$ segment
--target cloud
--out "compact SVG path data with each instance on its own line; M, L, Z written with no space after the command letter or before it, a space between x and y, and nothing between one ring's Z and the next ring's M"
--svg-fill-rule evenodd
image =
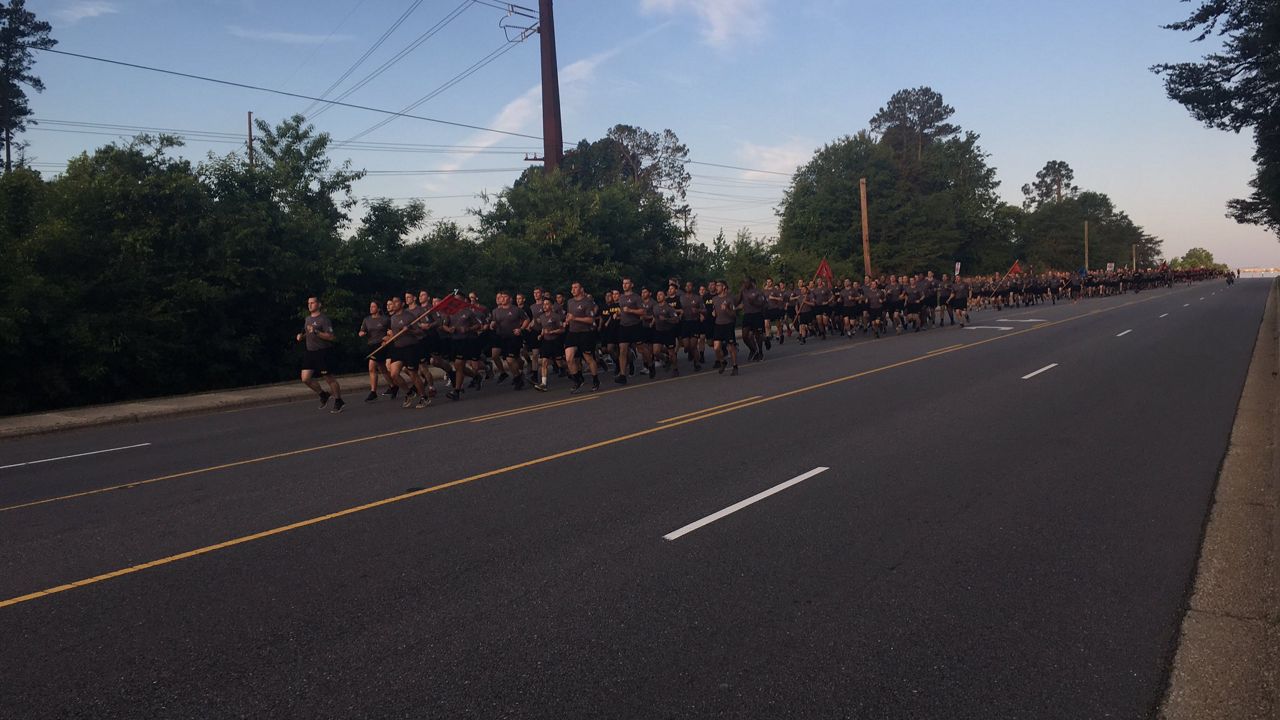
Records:
M112 3L99 0L83 0L69 4L53 13L54 18L64 24L69 25L84 20L104 15L118 13L119 9Z
M300 45L310 45L319 44L329 41L345 41L353 38L348 35L326 35L271 31L263 31L243 28L239 26L232 25L227 27L228 32L235 37L252 40Z
M702 35L707 44L720 49L729 48L735 41L753 39L762 35L766 24L765 0L641 0L642 10L646 12L671 14L693 13L703 22Z
M809 141L794 138L785 143L777 145L758 145L751 143L741 143L737 151L738 160L742 165L762 170L792 174L802 165L812 158L815 146ZM743 178L765 180L786 180L783 177L767 173L744 171Z

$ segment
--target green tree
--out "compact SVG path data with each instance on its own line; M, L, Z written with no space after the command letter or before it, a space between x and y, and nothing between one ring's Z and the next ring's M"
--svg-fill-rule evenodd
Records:
M1052 160L1046 163L1043 169L1037 172L1035 182L1022 185L1022 192L1025 197L1023 205L1025 209L1034 209L1051 202L1059 202L1065 197L1075 197L1079 192L1079 188L1073 184L1074 172L1066 161Z
M5 147L5 173L12 171L12 148L15 134L26 130L31 113L23 85L37 92L43 92L44 84L32 71L34 63L33 50L52 48L58 42L49 35L53 27L47 22L38 20L34 13L26 9L24 0L9 0L8 4L0 3L0 125Z
M1186 107L1195 118L1209 127L1236 132L1251 128L1254 134L1257 171L1250 183L1253 190L1249 197L1228 201L1229 216L1241 223L1261 225L1280 235L1280 110L1280 61L1280 11L1273 0L1203 0L1186 20L1168 25L1167 29L1196 33L1193 41L1200 42L1214 35L1223 38L1221 51L1207 54L1201 62L1154 65L1151 70L1163 76L1168 96Z
M917 163L923 159L924 147L930 143L957 135L961 131L958 127L946 122L955 112L953 107L945 103L941 95L928 87L898 90L870 121L870 131L881 135L904 158L913 149Z

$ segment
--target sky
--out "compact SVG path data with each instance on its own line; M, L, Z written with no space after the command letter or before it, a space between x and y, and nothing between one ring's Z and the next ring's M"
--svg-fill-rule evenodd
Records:
M1151 64L1195 60L1214 47L1160 26L1185 18L1191 6L1172 0L898 0L555 0L555 22L565 141L598 140L616 123L675 132L691 151L690 197L701 241L747 228L758 238L777 234L776 208L792 172L826 143L867 128L869 119L899 89L929 85L957 110L951 122L979 134L1007 202L1021 203L1021 189L1049 159L1069 162L1080 188L1105 193L1147 231L1162 239L1169 259L1199 245L1234 267L1280 266L1280 244L1275 235L1225 218L1225 202L1250 193L1252 137L1207 129L1166 96ZM505 13L495 0L30 0L28 8L53 25L57 49L309 95L337 98L398 56L343 101L398 112L429 95L413 114L536 137L542 136L538 36L511 43L532 20ZM511 184L541 141L402 117L375 128L387 115L336 106L317 111L303 100L39 52L35 69L47 88L30 99L38 124L26 134L35 168L56 174L71 157L151 127L185 131L192 159L244 150L247 111L273 124L300 111L335 143L331 155L370 172L354 189L359 198L422 199L433 217L469 225L484 196Z

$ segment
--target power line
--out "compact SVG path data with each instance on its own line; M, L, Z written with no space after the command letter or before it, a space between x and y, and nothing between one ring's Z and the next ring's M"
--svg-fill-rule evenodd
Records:
M325 98L344 81L387 40L390 35L422 4L423 0L414 0L410 5L388 29L377 39L373 45L369 48L336 80L319 96ZM306 117L316 106L317 101L313 101L302 113Z
M791 177L792 173L773 171L722 164L707 162L701 162L692 160L688 160L686 164L699 165L752 172Z
M402 109L402 114L413 110L452 87L494 61L513 48L524 39L514 42L505 42L486 56L414 102ZM394 121L396 117L388 117L337 145L342 146L362 138Z
M491 128L465 123L394 111L362 105L331 100L280 90L220 79L150 66L60 50L27 46L45 52L110 64L223 85L311 101L315 101L337 106L374 112L397 117L405 117L433 123L535 140L542 140L537 136Z
M419 47L459 16L475 3L475 0L463 0L463 2L433 26L419 36L407 46L370 73L335 98L338 100L344 100L390 68ZM332 106L325 106L316 111L310 118L314 120Z

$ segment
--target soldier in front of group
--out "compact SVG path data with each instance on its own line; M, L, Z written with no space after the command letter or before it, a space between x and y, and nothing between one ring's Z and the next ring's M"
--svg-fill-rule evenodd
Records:
M714 286L717 293L712 303L714 322L712 337L714 350L720 374L723 374L730 360L732 361L732 375L738 375L738 358L736 334L736 323L738 307L728 293L728 284L723 281L715 281Z
M336 340L331 321L322 311L322 305L318 297L307 298L308 317L304 320L304 329L296 338L298 342L305 342L304 353L301 372L301 381L319 396L321 409L325 407L332 396L335 400L331 413L340 413L345 403L341 397L340 387L332 372L335 364L333 356L333 344ZM315 379L315 375L323 375L330 390L324 391Z

